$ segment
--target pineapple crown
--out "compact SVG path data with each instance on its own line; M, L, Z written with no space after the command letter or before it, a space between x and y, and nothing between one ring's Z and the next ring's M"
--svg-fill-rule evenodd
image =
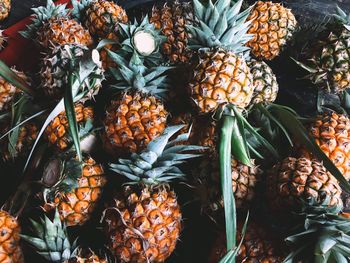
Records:
M140 23L135 19L133 23L124 24L120 24L120 44L122 48L121 51L127 54L132 54L136 52L140 58L144 61L146 65L153 66L159 65L162 61L163 57L159 51L161 45L167 38L161 34L161 30L157 30L154 24L149 22L147 14Z
M336 7L337 11L337 14L334 14L334 17L342 23L346 29L350 31L350 14L346 14L339 6Z
M60 219L58 211L56 209L55 216L52 222L46 215L38 222L31 220L32 225L35 236L21 235L21 238L28 242L36 248L39 255L40 255L50 262L63 262L70 259L76 252L77 248L76 241L72 243L69 241L66 226Z
M170 85L168 81L168 76L164 74L164 73L172 68L168 66L158 66L150 68L146 67L143 63L138 54L134 52L129 62L122 56L107 49L108 54L112 59L118 66L117 68L110 68L111 73L117 82L118 83L111 86L118 89L128 91L126 90L135 89L144 93L149 93L155 95L159 97L164 97Z
M350 220L337 214L341 211L341 207L337 206L329 206L329 197L321 204L317 204L317 201L311 199L306 201L303 208L302 213L298 214L301 216L303 222L297 229L297 233L286 238L286 242L292 246L292 251L284 261L289 263L302 261L305 262L320 262L324 263L329 262L348 262L350 258L350 252L348 248L350 245Z
M73 7L72 10L72 17L79 21L81 20L83 15L86 12L84 12L92 3L96 1L97 0L71 0L71 3Z
M36 34L37 30L47 21L53 17L65 17L69 15L69 11L66 7L66 4L63 4L55 5L52 0L47 0L47 5L45 6L41 6L36 8L32 8L33 13L34 11L34 16L31 24L27 26L27 30L25 31L20 32L21 35L26 38L32 38L34 34Z
M252 7L251 7L240 13L243 0L239 0L232 5L231 4L231 0L218 0L214 5L212 0L207 1L209 5L205 6L198 0L193 0L195 16L199 22L196 26L190 24L187 28L191 36L190 41L190 45L191 49L209 48L219 47L227 49L235 53L240 53L249 49L244 45L250 40L251 35L247 34L248 28L249 30L250 21L246 22Z
M130 159L119 159L118 163L110 164L111 170L117 173L125 176L135 184L138 183L143 183L149 185L156 185L160 183L166 183L172 180L183 178L185 175L177 166L184 163L186 160L198 157L202 154L195 154L183 153L190 151L197 151L205 149L205 147L190 145L182 145L178 143L188 140L190 132L178 136L172 140L169 139L181 129L185 126L183 125L176 126L171 126L165 129L162 135L161 135L149 143L146 149L140 154L133 153Z
M44 169L43 174L41 181L45 188L43 192L44 199L46 203L50 203L55 197L57 192L63 192L67 193L78 187L78 178L81 178L84 162L85 161L80 161L76 158L75 153L71 152L69 153L64 153L60 155L56 156L47 162Z

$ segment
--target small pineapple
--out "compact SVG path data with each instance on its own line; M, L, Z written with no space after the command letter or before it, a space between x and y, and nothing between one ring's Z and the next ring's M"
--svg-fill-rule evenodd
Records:
M237 254L236 258L236 262L243 262L266 263L279 263L283 262L284 256L283 249L277 237L271 236L271 233L266 231L262 226L257 224L254 222L252 223L248 222L246 232L241 246ZM208 263L215 263L219 262L225 256L226 252L226 238L224 234L220 234L213 246L209 259ZM239 221L238 226L237 235L237 239L238 243L241 242L242 237L242 233L243 223Z
M163 43L162 47L162 51L167 57L170 61L175 63L184 62L189 62L192 55L192 53L188 46L188 41L189 35L186 29L187 25L192 25L194 21L193 10L192 4L189 2L181 2L181 3L177 0L173 2L166 2L163 7L160 8L156 6L154 6L150 15L150 22L155 24L156 28L162 30L162 34L166 36L167 40Z
M281 162L275 165L268 175L267 180L267 195L270 207L274 211L278 212L280 211L284 212L293 209L298 209L301 205L303 201L312 198L320 204L328 198L330 207L336 205L342 206L342 201L341 196L342 190L337 180L328 172L321 162L315 160L311 160L307 158L298 158L288 157Z
M342 114L338 114L334 112L330 112L317 116L309 128L310 134L315 140L321 149L329 158L340 171L347 180L350 180L350 156L347 154L350 150L350 119L346 115Z
M5 211L0 211L0 234L1 232L0 239L0 263L24 263L24 259L22 251L20 245L20 235L21 229L18 220L7 212Z
M214 155L206 157L200 162L198 169L194 169L193 175L197 184L196 189L202 205L202 211L207 214L210 215L223 208L224 204L221 193L219 163L218 157ZM234 159L231 160L232 187L235 198L236 206L238 208L248 208L255 196L256 188L257 184L260 179L261 172L258 166L250 167L243 164ZM254 165L254 160L251 161Z
M11 7L11 1L13 0L2 0L0 3L0 21L1 21L7 18L9 15Z
M219 0L215 5L210 0L208 5L204 6L198 1L194 1L195 16L199 21L199 26L189 26L189 32L192 36L189 43L198 51L193 67L194 68L189 85L190 96L200 113L206 113L214 111L221 105L229 103L239 108L243 108L247 107L251 100L253 95L252 76L242 53L248 49L244 46L250 37L245 33L248 29L248 23L246 23L244 13L239 13L242 0L235 2L232 6L230 1Z
M304 64L300 62L297 63L310 73L308 76L314 83L319 85L320 88L330 91L333 93L340 93L350 87L350 58L348 54L350 47L350 16L338 7L336 17L339 22L335 25L330 25L331 30L324 30L319 36L318 43L313 43L312 47L306 53L306 58L308 62Z
M252 101L253 104L264 103L264 104L268 103L272 103L276 100L279 88L276 77L271 68L263 61L259 61L252 59L247 62L253 77L253 81L252 85L254 86L254 91Z
M247 20L252 22L250 27L248 33L253 35L253 37L247 44L251 49L252 54L258 59L271 60L278 56L291 38L296 30L297 22L293 14L290 9L284 7L279 3L258 1L255 5L250 15Z
M115 38L117 39L117 33L119 29L119 23L124 23L124 24L128 22L128 17L124 9L116 4L112 1L104 0L82 0L79 2L76 0L72 0L73 8L73 16L80 20L89 31L94 38L101 39L108 38L106 37L112 33L115 34Z
M0 139L0 156L4 162L8 162L17 158L26 156L29 152L35 141L39 132L38 126L32 121L28 121L21 125L16 129L10 133L4 138ZM5 122L0 121L0 128L1 132L7 132L9 128L9 122L5 121Z
M78 66L77 64L81 61L84 55L89 51L87 47L79 45L64 45L62 46L58 46L54 48L42 59L40 76L41 78L41 87L43 90L44 94L56 100L62 99L64 92L65 88L69 85L69 73L71 69ZM101 85L101 79L95 77L89 84L91 88L90 96L97 94ZM97 75L102 75L102 68L97 68L95 71ZM87 86L85 82L82 86Z
M57 150L63 151L69 148L73 145L73 139L70 132L69 127L69 123L65 111L63 111L54 118L46 128L45 133L50 144L54 146ZM79 127L81 142L82 146L84 143L84 138L91 133L93 129L94 119L94 111L92 107L86 106L82 103L76 103L74 108L75 112L76 119ZM86 148L90 148L87 144Z
M4 78L0 77L0 113L10 109L11 108L13 99L16 93L20 93L21 91L12 84L6 80ZM12 71L18 75L24 82L29 83L30 81L29 79L23 72L12 69Z
M93 252L92 250L86 249L85 250L78 248L76 242L71 243L68 237L67 229L65 224L61 222L59 214L56 209L56 212L53 221L52 221L46 216L38 222L32 220L33 231L35 236L21 235L22 239L26 241L34 247L38 253L40 255L45 259L50 262L75 263L106 263L108 262L106 257L100 257Z
M106 110L106 115L103 121L105 131L103 136L106 148L113 153L122 153L138 152L146 147L149 142L161 134L165 128L168 113L165 109L162 98L167 91L169 84L165 72L171 68L167 66L159 66L159 53L157 52L159 48L159 32L155 30L153 25L149 23L147 17L139 25L138 23L127 25L123 25L122 29L126 36L131 37L125 39L123 42L128 44L122 46L118 53L108 51L114 61L119 67L110 70L115 80L115 84L111 86L121 90L121 92L117 93ZM155 64L155 67L145 65Z
M202 148L189 145L178 145L178 143L185 139L184 136L180 137L171 141L168 140L184 126L172 126L165 129L163 134L148 144L147 148L140 154L133 154L130 159L120 159L118 163L111 165L111 169L120 175L124 175L130 180L130 184L124 187L123 191L116 195L112 206L106 209L103 218L106 228L106 233L109 241L108 245L113 254L122 262L164 262L174 250L181 230L181 224L182 216L175 192L170 187L167 183L175 179L181 179L184 175L177 166L182 163L187 159L196 157L198 154L184 154L183 152L191 150L196 150Z
M69 12L66 8L66 5L55 5L52 0L47 0L47 6L43 7L33 8L34 13L34 17L31 25L29 25L27 31L21 32L24 37L36 40L44 49L53 48L60 45L73 44L79 44L85 46L90 46L93 42L89 32L83 28L81 24L69 17Z
M61 220L68 226L81 225L88 221L98 202L102 193L103 188L106 182L106 179L102 165L98 163L89 156L85 156L82 162L79 162L76 156L71 153L64 153L66 154L57 155L50 160L46 165L43 173L42 182L44 186L43 195L45 203L44 208L45 210L49 210L54 207L57 207Z

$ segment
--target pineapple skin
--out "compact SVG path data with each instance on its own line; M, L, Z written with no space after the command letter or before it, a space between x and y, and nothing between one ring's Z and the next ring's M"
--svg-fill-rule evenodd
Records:
M79 44L83 46L88 46L92 45L93 41L88 31L84 29L82 25L73 19L65 17L59 17L57 18L53 17L46 22L37 32L37 41L44 49L53 48L64 45L69 44Z
M128 92L119 95L114 99L106 110L106 115L104 121L105 131L103 137L105 142L105 146L111 153L125 153L138 152L144 149L150 141L157 137L162 133L166 126L166 121L168 114L162 102L154 96L140 93L141 92Z
M272 103L276 100L279 88L276 77L271 68L263 61L252 60L248 62L251 73L253 77L253 82L254 90L252 102L253 104L264 103Z
M189 36L186 30L186 26L193 24L194 18L193 12L193 8L191 4L186 2L182 3L176 0L172 3L166 2L163 7L154 6L150 15L150 22L155 25L156 29L161 29L163 34L168 39L163 43L162 50L163 54L166 55L169 60L174 63L183 63L188 62L192 56L192 51L188 47L188 42Z
M258 59L271 60L278 56L280 54L287 42L291 40L292 36L295 31L297 26L297 22L291 10L284 7L281 4L277 3L258 1L255 5L250 15L247 20L248 21L252 20L252 23L248 33L253 35L253 37L247 44L251 49L252 54Z
M212 156L210 157L204 157L199 165L199 169L194 172L194 176L197 181L197 190L202 199L202 211L210 216L219 210L224 208L224 204L221 192L219 164L218 156ZM235 198L237 208L248 208L252 201L256 195L256 188L257 184L260 179L261 172L257 166L250 167L243 164L232 158L231 163L232 173L231 171L232 183L232 188ZM254 163L253 159L251 163Z
M4 20L5 19L9 16L11 8L11 0L2 0L0 3L0 21Z
M341 197L342 190L338 182L325 168L321 162L303 157L301 158L287 157L281 162L275 165L268 174L267 179L267 197L270 209L274 212L281 212L290 211L290 209L297 209L301 207L302 201L312 197L316 202L321 203L327 198L329 198L329 206L344 206Z
M124 23L124 24L128 22L128 17L124 9L119 6L111 1L102 0L98 0L93 2L86 10L84 16L84 21L83 23L85 27L89 29L90 34L95 38L106 38L110 33L114 33L118 32L118 23Z
M122 262L164 262L174 250L181 230L181 222L182 216L178 202L175 193L166 186L162 185L158 185L152 187L126 186L122 192L114 198L114 204L106 210L103 220L105 224L106 233L109 240L108 245L113 254Z
M69 130L69 125L67 117L65 111L63 111L50 122L45 131L46 137L50 144L54 146L58 150L62 151L66 150L70 146L71 146L73 142ZM81 103L75 103L75 114L78 125L82 125L88 121L94 121L94 112L93 108L89 106L85 106Z
M61 220L68 226L82 225L90 219L91 215L100 199L103 189L103 188L107 181L104 172L102 165L98 163L90 157L85 157L83 161L83 166L81 175L74 174L74 180L76 180L77 184L72 190L67 192L54 189L55 188L49 190L54 192L54 197L48 199L48 202L44 204L44 209L47 210L57 207Z
M276 238L271 236L263 227L259 225L254 222L249 221L247 227L243 242L237 255L236 260L238 262L270 263L282 263L284 259L283 256L284 253L277 242ZM226 252L226 238L224 233L221 233L215 242L208 261L210 263L217 263L225 256ZM239 221L237 232L237 243L241 242L242 236L242 231L243 223Z
M189 84L189 91L191 98L199 112L203 114L211 112L217 109L222 104L231 103L239 108L244 108L248 106L251 101L254 89L252 85L252 76L245 60L231 52L220 49L214 49L212 50L205 50L198 53L198 60L195 64L193 74Z
M350 157L349 153L350 149L350 119L345 115L333 112L331 113L325 113L321 115L317 116L316 120L312 124L310 128L310 135L314 138L316 142L322 150L330 159L340 171L348 181L350 178Z
M1 234L0 241L0 263L24 263L24 259L20 245L20 234L21 230L18 222L16 218L12 216L6 211L0 211L0 230Z

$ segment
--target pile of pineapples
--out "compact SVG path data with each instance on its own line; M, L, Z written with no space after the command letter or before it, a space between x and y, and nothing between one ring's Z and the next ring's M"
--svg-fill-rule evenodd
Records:
M350 110L350 16L338 7L333 16L323 24L309 27L299 23L291 10L278 3L258 1L252 6L242 0L171 1L151 7L140 2L120 6L111 0L72 0L69 6L47 1L47 5L33 9L32 21L20 35L36 43L38 55L41 60L37 67L25 72L0 62L0 167L2 178L13 177L14 185L1 184L0 190L5 195L0 212L0 263L45 262L338 262L350 262L350 120L347 114ZM317 102L308 116L299 116L299 109L274 103L278 96L280 78L273 70L289 75L281 60L287 60L299 69L301 87L315 91ZM8 16L10 0L0 2L0 18Z

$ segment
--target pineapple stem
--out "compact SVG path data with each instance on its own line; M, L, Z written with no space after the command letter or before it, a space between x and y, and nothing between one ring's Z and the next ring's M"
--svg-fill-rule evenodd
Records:
M221 183L223 195L224 203L225 219L226 231L227 251L235 249L236 245L236 210L235 201L232 188L231 167L231 145L232 135L234 128L235 120L233 116L225 115L223 117L223 122L221 130L221 137L219 146L220 170ZM235 260L231 261L235 263Z

